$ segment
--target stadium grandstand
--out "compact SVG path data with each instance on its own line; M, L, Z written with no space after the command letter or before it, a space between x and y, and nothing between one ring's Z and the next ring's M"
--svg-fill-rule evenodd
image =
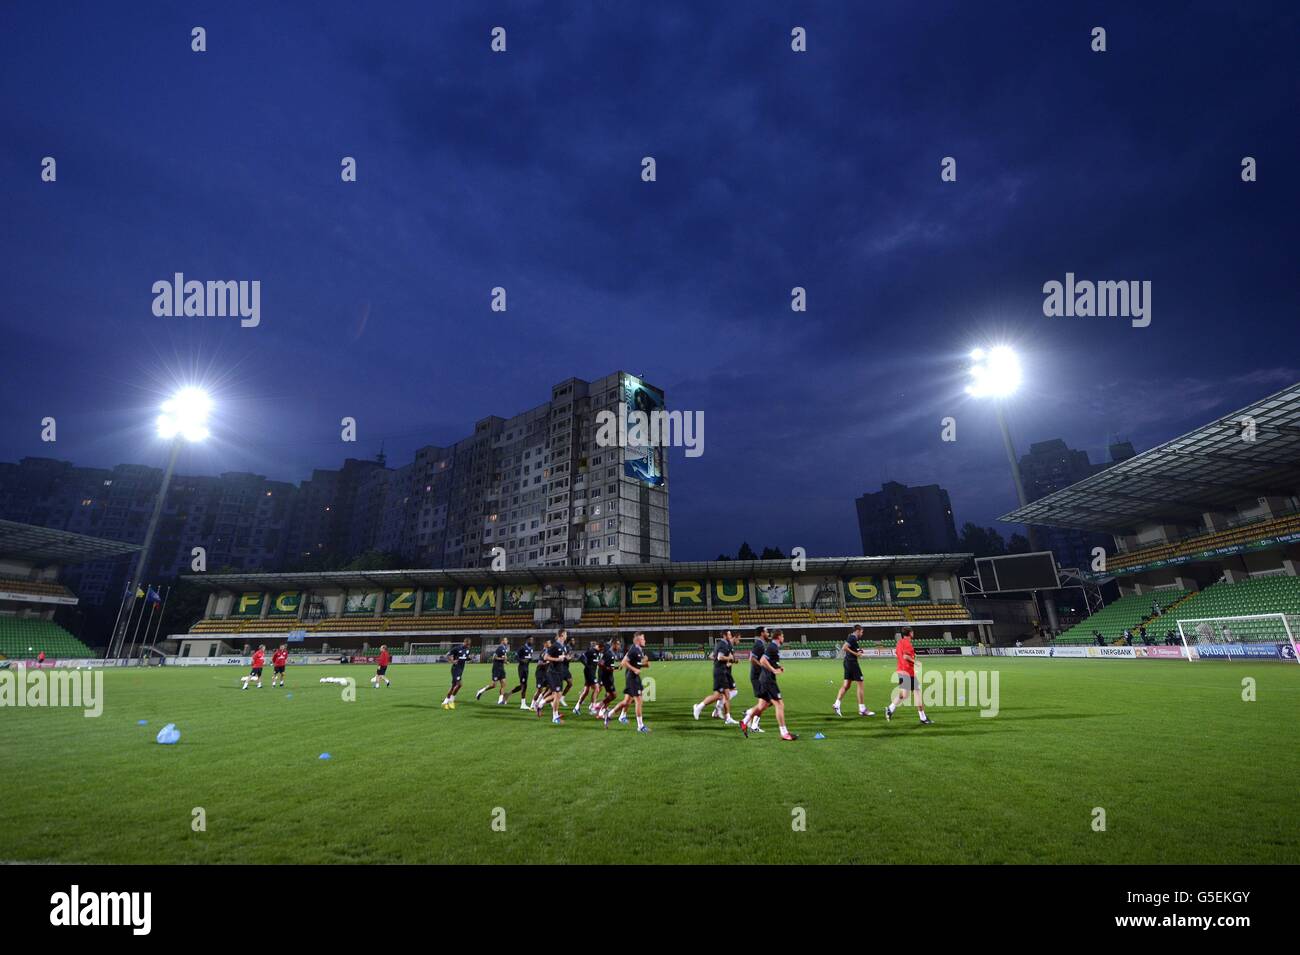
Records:
M992 621L974 619L961 598L957 572L971 560L968 553L882 557L808 558L794 571L790 560L686 562L505 570L410 570L277 574L210 574L185 578L209 592L205 615L185 634L173 634L180 656L219 656L259 642L288 642L304 650L356 648L384 643L400 649L431 645L444 647L465 637L494 641L504 634L516 646L527 636L548 636L564 625L580 643L644 630L651 645L683 651L703 647L723 628L783 627L788 640L816 649L840 646L847 626L863 623L868 641L892 643L903 626L914 626L918 645L939 649L982 641Z
M60 608L77 606L78 597L58 581L62 567L128 554L139 549L134 545L20 523L0 520L0 659L30 660L43 653L48 663L62 659L83 659L93 657L92 651L53 619Z
M1114 538L1114 548L1094 570L1095 580L1115 579L1122 596L1059 636L1057 644L1126 643L1145 626L1149 645L1172 642L1209 646L1276 642L1281 649L1300 624L1300 392L1299 383L1005 515L1002 521L1107 532Z

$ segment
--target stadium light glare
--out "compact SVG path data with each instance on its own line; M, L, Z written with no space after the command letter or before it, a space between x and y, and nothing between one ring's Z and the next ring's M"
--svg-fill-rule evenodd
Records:
M1022 381L1022 372L1019 358L1014 349L1006 345L996 345L987 349L978 347L970 352L970 381L966 388L967 395L977 398L992 398L996 416L1020 506L1026 506L1027 500L1017 456L1004 411L1005 401L1017 391ZM1056 607L1051 599L1045 601L1046 614L1051 631L1057 630ZM1040 550L1034 525L1025 525L1031 551L1036 552ZM1037 590L1031 592L1037 601Z
M157 429L160 437L171 440L178 436L191 443L199 442L207 438L210 432L207 426L207 419L212 407L211 398L202 389L190 387L183 389L163 403L157 421Z
M145 578L153 542L182 444L202 442L210 435L207 420L214 402L203 388L188 386L180 389L163 403L155 423L159 437L170 442L169 456L136 564L134 576L128 579L109 646L108 657L120 657L126 650L126 638L136 600L145 598L149 588ZM132 636L130 655L135 653L135 636ZM135 627L138 634L139 620Z
M1017 390L1022 380L1022 373L1019 359L1014 350L1006 346L997 346L986 351L980 347L971 352L970 382L966 389L967 393L976 398L1002 398L1010 396Z

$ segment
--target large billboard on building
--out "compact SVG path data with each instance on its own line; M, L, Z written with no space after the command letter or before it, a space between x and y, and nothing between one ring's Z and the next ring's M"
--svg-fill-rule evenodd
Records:
M665 486L664 447L654 440L659 428L649 426L650 416L664 411L664 395L662 391L646 384L636 377L624 374L622 378L623 401L626 409L628 424L626 443L624 449L624 475L652 487L661 488ZM633 414L647 423L638 428L632 428Z
M256 591L258 592L246 592L239 595L231 612L231 616L242 617L260 617L266 598L266 592Z
M748 581L741 579L716 579L711 582L711 599L713 608L734 607L748 607Z
M706 607L706 600L704 584L703 580L674 580L669 586L669 606L676 609L688 608L695 609L702 609Z
M374 615L379 605L380 595L378 591L364 591L354 590L347 593L345 598L343 611L344 615Z
M449 587L430 587L423 590L421 609L421 614L454 613L456 606L456 589Z
M893 600L900 603L915 602L928 602L929 598L928 580L923 575L891 575L889 581L891 593Z
M462 594L461 613L483 612L496 612L496 587L489 585L485 586L468 586L463 589Z
M414 614L416 607L416 589L407 587L388 590L385 594L384 609L384 614Z
M620 607L620 584L588 583L585 586L584 603L585 609L616 609Z
M754 587L757 605L761 607L794 607L794 601L793 587L790 580L765 578L754 580Z
M663 597L662 584L658 581L637 581L627 584L627 605L629 609L645 609L650 610L662 608Z
M845 578L843 582L844 590L844 603L846 607L883 602L884 596L878 579L874 576L854 576Z
M276 594L268 611L268 616L298 616L302 596L301 591L285 591Z
M537 585L506 585L502 591L502 610L515 612L532 611L535 607L538 590Z

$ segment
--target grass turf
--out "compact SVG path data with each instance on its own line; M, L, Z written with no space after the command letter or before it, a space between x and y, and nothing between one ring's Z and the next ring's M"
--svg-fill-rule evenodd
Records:
M998 670L1001 712L983 719L974 708L932 707L933 727L919 727L914 709L901 711L892 724L830 713L841 665L834 661L792 661L782 682L795 743L780 742L770 715L763 736L750 739L706 716L693 722L689 709L711 686L708 663L656 663L656 700L645 704L650 735L578 716L560 728L511 706L473 702L473 691L488 680L487 665L470 665L456 711L441 710L448 666L394 666L392 689L370 689L371 667L291 667L287 689L239 690L240 670L225 667L106 672L104 715L88 720L76 709L0 708L0 860L106 863L568 863L1018 863L1279 863L1300 861L1300 804L1295 797L1300 666L1277 663L947 658L932 668ZM864 660L869 706L883 712L892 665ZM357 678L356 702L343 702L340 687L319 685L322 675ZM176 746L157 745L153 737L169 721L183 733ZM1257 680L1257 702L1242 701L1245 677ZM737 667L742 703L751 703L745 668ZM206 831L192 831L193 808L206 812ZM1094 807L1106 810L1106 831L1093 831ZM797 807L805 810L806 830L791 826Z

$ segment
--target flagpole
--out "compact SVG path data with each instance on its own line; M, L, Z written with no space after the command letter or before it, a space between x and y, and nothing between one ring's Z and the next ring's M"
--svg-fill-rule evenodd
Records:
M129 662L129 651L126 642L126 636L131 632L133 618L135 622L135 629L138 630L139 620L143 618L144 610L142 606L139 617L135 617L135 608L141 604L141 598L137 597L133 597L133 601L124 625L122 641L119 646L119 659Z
M170 596L172 585L168 585L166 594L163 598L159 613L158 623L154 633L154 637L149 646L151 652L156 646L165 614L165 609Z
M132 584L126 615L121 624L121 636L114 649L114 658L119 660L123 657L125 650L125 639L130 630L132 618L135 612L135 608L140 599L135 595L138 585Z
M128 661L134 656L134 652L136 645L136 639L139 633L140 625L144 622L145 612L143 607L140 616L137 620L135 630L133 633L130 651L127 657ZM155 605L151 604L148 598L148 590L146 586L146 595L144 599L145 604L150 607L151 613Z
M172 441L168 461L157 496L139 555L135 573L136 578L142 580L147 572L147 565L156 531L166 500L168 490L173 474L181 445L181 440L178 435ZM125 629L122 634L120 646L125 646Z
M128 578L127 587L119 604L119 608L112 633L110 637L110 643L106 650L105 660L113 657L114 646L116 642L118 631L118 627L121 621L122 610L126 603L126 598L131 592L131 583Z

